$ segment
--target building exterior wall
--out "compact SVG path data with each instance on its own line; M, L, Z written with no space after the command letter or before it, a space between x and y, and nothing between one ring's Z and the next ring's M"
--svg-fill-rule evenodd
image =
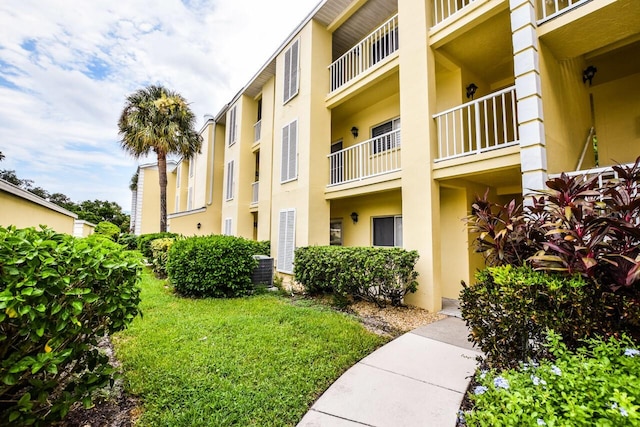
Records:
M62 213L19 196L0 190L0 222L0 226L5 227L13 225L19 228L37 227L44 225L58 232L73 235L75 215L70 213L66 214Z

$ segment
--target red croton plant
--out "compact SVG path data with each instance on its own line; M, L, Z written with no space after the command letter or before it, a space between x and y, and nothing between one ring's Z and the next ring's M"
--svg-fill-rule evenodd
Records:
M613 166L617 178L602 181L601 187L599 176L569 176L565 174L547 181L548 189L535 192L532 196L532 203L524 206L516 204L515 200L504 206L488 201L486 192L483 198L477 198L472 207L472 213L467 219L470 231L479 233L474 242L476 252L483 252L487 265L492 266L509 264L520 265L527 263L539 270L580 274L589 279L602 290L630 296L637 300L640 296L640 156L634 164Z

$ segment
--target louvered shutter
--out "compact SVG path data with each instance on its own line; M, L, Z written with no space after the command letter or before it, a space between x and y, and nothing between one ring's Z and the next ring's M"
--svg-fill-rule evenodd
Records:
M237 132L236 113L236 108L235 106L230 110L229 117L229 139L228 144L229 146L236 142L236 137Z
M232 218L226 218L224 222L224 234L227 235L231 235L232 233Z
M291 76L290 91L289 98L291 98L298 93L298 87L299 55L299 40L293 43L291 50Z
M278 250L277 269L282 272L291 273L293 272L293 265L295 245L295 209L285 210L280 211L279 219L278 242Z
M289 100L291 96L290 95L291 71L291 48L285 52L284 76L284 84L283 103Z
M288 178L289 180L293 179L297 177L297 121L293 121L289 126L289 139L288 172Z
M288 180L288 163L289 149L289 125L282 128L282 144L281 167L281 182L284 182Z
M234 185L233 186L234 168L234 161L230 161L227 165L227 171L226 194L226 200L229 200L233 199Z

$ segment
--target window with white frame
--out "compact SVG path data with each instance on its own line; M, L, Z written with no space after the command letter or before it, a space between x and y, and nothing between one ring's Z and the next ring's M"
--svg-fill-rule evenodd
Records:
M296 120L283 127L282 132L281 181L283 183L293 180L297 178L297 120Z
M193 206L193 188L189 186L188 191L187 206L187 210L192 210Z
M285 51L284 62L284 84L283 103L285 103L295 96L298 92L299 86L299 40L296 40L291 46L290 48Z
M182 162L179 163L176 170L177 177L176 175L176 188L180 188L181 169L182 163Z
M232 235L232 218L226 218L224 221L224 227L223 234L228 236Z
M295 244L295 209L286 209L280 211L279 216L278 247L277 270L286 273L293 273L293 267Z
M226 200L230 200L234 198L234 161L232 160L227 163L226 186Z
M394 132L400 129L400 118L396 118L376 126L371 129L372 146L372 151L374 154L395 148L400 146L400 136L399 132Z
M373 246L402 247L403 243L402 234L402 217L400 214L395 216L377 217L372 218L372 222Z
M234 106L229 112L229 125L228 144L229 146L233 145L236 141L237 137L237 127L236 106Z

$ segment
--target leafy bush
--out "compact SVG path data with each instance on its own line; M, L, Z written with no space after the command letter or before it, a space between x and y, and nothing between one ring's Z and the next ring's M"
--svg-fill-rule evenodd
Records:
M569 352L557 335L551 334L548 343L549 351L554 354L555 360L523 365L519 368L502 372L494 371L480 371L476 378L478 385L471 390L470 396L475 406L473 410L463 414L469 427L474 426L623 426L640 425L640 352L628 338L590 341L575 352Z
M489 363L498 367L513 366L522 360L537 359L545 356L544 342L547 330L551 329L560 334L568 345L575 348L583 338L590 336L608 326L602 324L603 305L593 287L578 274L568 278L563 276L536 272L527 267L502 266L489 268L479 272L476 276L477 283L473 286L464 286L460 295L462 315L470 329L472 339L486 355Z
M124 329L138 313L139 293L138 284L141 272L140 256L135 253L122 250L120 246L104 237L78 239L46 229L0 229L0 425L48 425L64 417L72 403L82 401L86 406L90 405L92 392L106 385L113 377L114 370L108 363L108 357L96 348L97 341L105 335Z
M270 243L272 243L268 240L264 240L266 241L252 241L254 248L254 254L257 255L263 255L270 256Z
M140 235L138 238L138 249L147 260L151 260L152 258L151 241L161 238L175 238L179 236L175 233L165 232L161 232L159 233L152 233Z
M509 264L522 265L527 261L538 270L563 272L569 275L577 273L594 282L597 287L628 295L640 300L640 229L637 225L640 215L640 156L633 166L613 166L619 178L606 181L603 187L598 187L597 175L590 178L583 176L571 177L563 174L558 178L547 181L548 190L536 191L532 206L516 206L514 201L504 207L488 201L486 196L476 200L472 207L472 214L468 219L471 231L479 234L474 243L477 251L484 253L487 263L492 266Z
M417 272L413 269L419 257L417 251L408 251L398 248L340 247L325 246L327 247L305 247L296 249L294 269L295 279L304 286L306 291L312 294L326 292L331 292L336 296L343 299L350 296L370 301L382 306L389 302L394 306L401 305L406 294L417 290Z
M134 234L126 233L122 233L119 237L117 241L120 244L124 247L129 250L137 250L138 248L138 238L139 237Z
M169 250L166 271L176 291L183 296L194 297L234 297L248 294L253 288L251 279L253 270L258 262L252 257L255 253L255 245L253 241L238 237L217 235L201 237L193 237L177 240L173 244Z
M175 239L171 238L161 238L151 241L150 245L152 250L152 260L153 270L157 277L162 278L166 277L166 265L168 257L168 253Z
M114 241L117 240L120 233L120 228L116 225L110 222L106 221L100 221L96 226L94 232L97 234L103 235Z

